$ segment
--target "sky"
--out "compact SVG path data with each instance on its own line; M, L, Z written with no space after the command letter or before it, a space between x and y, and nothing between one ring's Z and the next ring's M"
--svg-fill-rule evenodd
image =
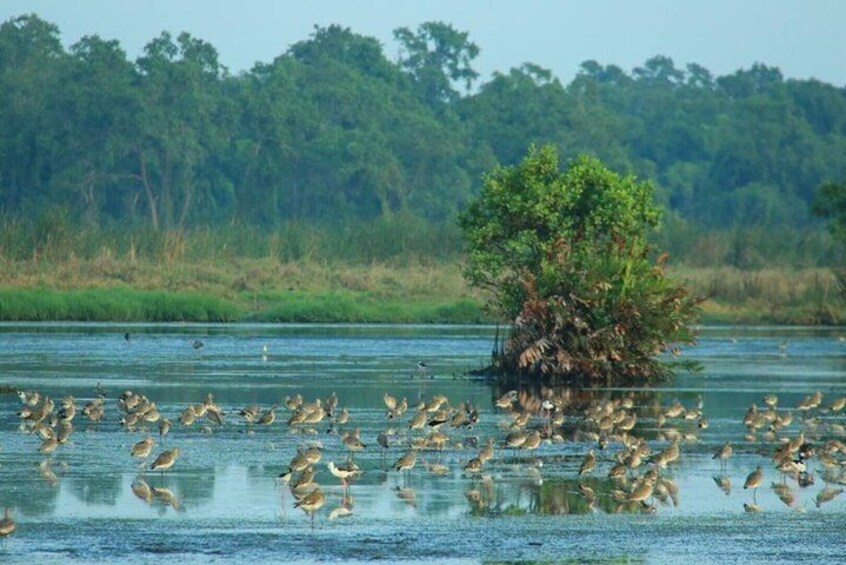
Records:
M59 25L64 45L69 46L85 35L96 34L105 39L117 39L132 59L140 55L145 44L165 30L177 34L184 30L216 47L221 62L234 74L251 69L255 62L270 62L296 42L308 39L316 25L340 24L359 34L379 39L389 60L397 59L398 49L391 32L400 26L414 29L425 21L443 21L464 32L482 51L472 65L485 82L496 71L504 73L528 61L546 68L566 84L577 74L581 62L592 59L604 65L614 64L629 72L657 54L672 58L677 68L696 62L720 77L758 62L779 68L786 78L816 79L838 86L846 86L846 0L360 0L0 0L0 22L28 12Z

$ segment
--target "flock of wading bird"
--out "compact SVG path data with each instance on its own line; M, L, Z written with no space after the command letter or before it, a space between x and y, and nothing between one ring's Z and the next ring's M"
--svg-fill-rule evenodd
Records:
M678 505L679 489L671 474L688 445L696 446L708 424L700 395L691 407L676 400L665 406L645 393L627 392L614 396L570 388L541 388L536 392L510 390L494 401L496 425L480 426L481 410L469 402L451 403L447 397L439 394L413 404L384 392L384 427L365 441L350 409L339 406L337 396L307 400L298 394L268 408L252 405L233 410L248 436L284 420L289 431L299 438L297 452L277 479L293 493L293 506L308 514L313 528L315 516L328 501L316 478L322 465L340 484L340 503L329 512L329 520L352 515L354 503L348 489L365 471L354 460L358 452L380 450L379 472L403 474L403 486L395 484L397 496L413 505L415 496L407 481L412 471L444 476L460 473L472 479L465 495L474 512L491 509L494 478L515 469L540 481L544 458L548 463L544 473L576 474L569 482L561 481L566 503L570 496L589 511L597 510L655 513L658 505ZM208 434L227 425L227 414L209 392L202 401L185 407L173 421L161 414L155 402L140 393L127 390L112 402L98 385L97 395L79 408L74 397L63 398L57 408L53 400L38 391L20 391L20 430L42 439L38 451L48 456L38 467L50 483L58 480L51 468L51 455L71 443L75 420L80 416L94 426L116 408L120 424L128 433L144 435L124 456L140 461L140 473L131 486L134 494L149 505L155 500L178 509L180 500L169 488L149 486L144 473L164 473L179 465L180 447L156 451L156 430L160 444L173 427L180 433L197 428ZM770 486L782 502L801 511L790 480L803 489L814 484L818 472L825 486L816 495L816 507L839 496L846 481L846 446L837 438L846 436L843 417L846 396L824 404L821 392L814 392L791 409L782 409L775 395L764 395L762 407L752 404L742 421L748 433L736 449L756 453L770 452L777 478ZM743 488L752 491L751 499L742 505L747 512L760 512L756 491L773 472L760 465L747 476ZM728 440L712 455L721 472L712 479L728 495L733 487L725 466L735 449ZM0 536L8 536L16 527L8 508L0 525ZM491 430L488 438L472 435L479 429ZM535 451L547 444L545 458ZM282 419L276 416L281 407L288 413Z

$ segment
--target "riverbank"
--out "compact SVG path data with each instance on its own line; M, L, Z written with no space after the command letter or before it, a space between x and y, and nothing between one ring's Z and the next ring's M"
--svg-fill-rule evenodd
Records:
M89 260L7 262L0 271L0 321L133 321L381 323L490 323L496 321L484 309L484 296L466 285L457 262L412 262L402 265L374 262L365 264L319 261L280 261L272 259L216 259L205 262L159 263L102 256ZM841 324L846 318L846 312L834 275L828 269L775 269L747 271L728 268L678 268L672 270L673 276L687 284L695 294L711 297L703 305L703 323Z

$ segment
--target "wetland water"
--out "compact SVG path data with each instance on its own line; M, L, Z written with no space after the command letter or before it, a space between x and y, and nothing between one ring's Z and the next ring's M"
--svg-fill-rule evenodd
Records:
M521 401L537 404L524 429L540 428L554 437L532 450L502 448L513 417L493 404L506 391L460 375L485 363L494 339L492 328L421 326L363 326L0 324L0 384L43 393L56 401L70 395L78 401L73 434L49 456L38 452L42 440L17 417L23 405L16 394L0 394L0 508L11 507L18 529L0 543L0 563L105 562L226 562L399 561L453 563L502 561L789 562L846 562L846 495L841 495L843 469L827 470L818 457L808 458L802 483L777 471L771 458L782 437L804 436L819 450L829 439L845 440L846 413L824 410L846 392L846 329L706 327L698 345L683 354L702 363L704 371L649 390L554 391L548 398L569 402L564 423L553 423L553 410L544 410L538 390ZM614 433L601 451L593 434L598 424L585 417L586 407L607 405L613 400L632 403L621 411L638 416L631 434L644 438L653 453L630 476L656 467L647 461L679 439L680 457L659 472L678 493L657 493L643 503L614 500L613 491L634 489L606 478L623 446ZM406 431L419 397L426 402L441 393L454 409L461 401L477 407L480 419L472 428L441 426L448 438L443 449L419 449L415 467L402 473L388 469L429 431ZM147 430L156 442L146 467L158 453L179 446L178 462L167 472L140 471L129 449L147 433L123 429L117 399L126 389L145 395L174 426L160 439L155 423ZM278 479L299 449L319 442L323 447L314 482L326 496L312 523L294 504L292 489ZM300 393L307 402L337 394L336 416L346 407L349 423L334 426L328 417L313 426L290 427L283 399ZM748 407L770 393L778 395L778 415L793 414L794 422L768 437L766 421L751 439L743 422ZM357 429L367 447L353 457L363 472L346 491L325 465L345 462L349 453L340 434ZM210 391L226 416L223 426L202 418L189 427L178 424L179 414L190 404L199 405ZM272 425L248 428L237 411L251 404L280 406ZM579 467L591 447L597 450L596 468L580 479L597 493L592 506L579 491ZM495 438L495 454L476 475L462 471L488 438ZM401 417L387 419L383 393L407 399L412 407ZM659 427L656 415L679 403L691 414L701 401L702 418L669 418ZM104 392L104 418L96 424L86 421L81 406ZM816 391L823 393L821 407L800 413L796 404ZM743 489L745 478L760 464L764 479L755 493ZM727 440L735 450L723 469L712 453ZM376 443L378 433L390 427L395 431L384 454ZM146 498L132 491L141 480L161 493ZM352 515L329 519L342 502ZM743 511L754 499L762 512Z

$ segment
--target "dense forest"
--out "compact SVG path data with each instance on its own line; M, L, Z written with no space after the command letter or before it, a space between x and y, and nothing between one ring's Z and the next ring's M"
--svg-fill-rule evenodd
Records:
M565 160L582 153L596 155L613 169L653 181L658 204L666 208L662 245L688 262L755 264L747 249L757 249L759 256L826 265L831 243L809 210L818 186L846 179L846 89L813 80L786 80L777 68L759 64L719 78L695 63L679 69L669 57L655 56L630 72L593 61L584 61L575 79L565 86L545 68L529 63L482 80L472 66L481 49L464 33L441 21L394 30L401 52L391 61L378 41L341 26L320 27L270 62L257 63L250 71L232 75L220 62L214 46L187 33L163 33L149 41L140 57L131 61L118 42L90 35L65 50L58 27L32 14L8 20L0 26L0 211L7 222L37 222L45 213L62 214L71 224L98 229L140 229L158 231L241 225L270 231L292 221L330 227L399 217L433 226L449 225L480 188L482 176L499 164L516 164L531 144L554 143Z

